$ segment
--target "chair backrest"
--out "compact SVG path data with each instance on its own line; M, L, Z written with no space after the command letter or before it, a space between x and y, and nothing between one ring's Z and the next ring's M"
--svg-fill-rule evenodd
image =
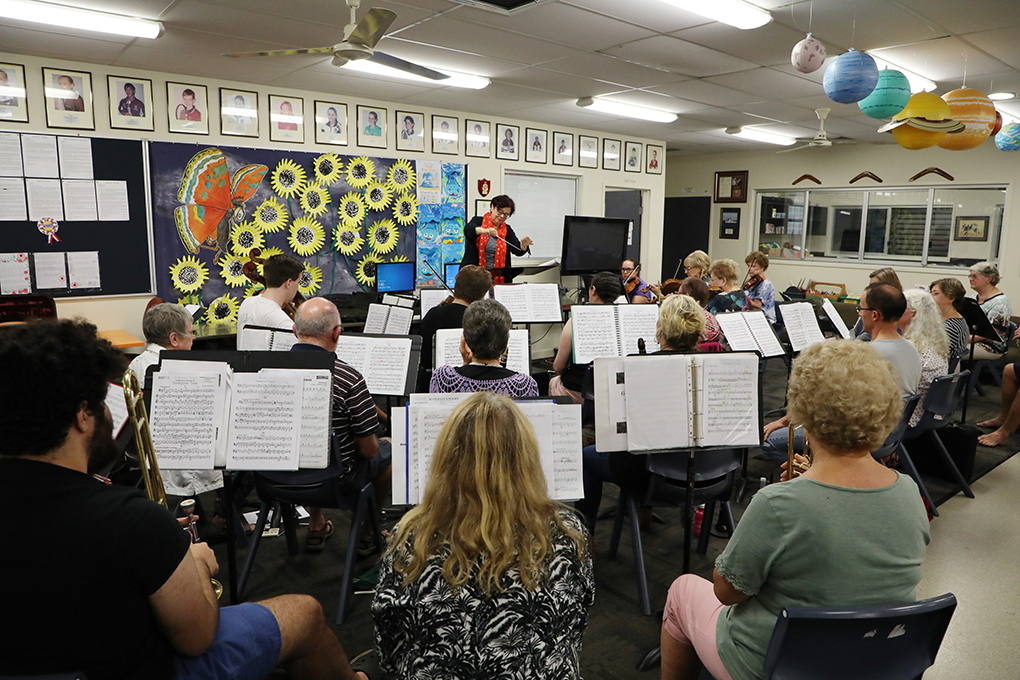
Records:
M55 302L51 296L45 295L26 294L24 295L6 295L0 296L0 323L17 322L40 318L53 318L57 317Z
M898 446L906 431L910 420L915 410L918 403L921 399L921 395L916 394L906 397L903 401L904 407L900 422L885 440L881 447L872 452L872 456L876 459L881 459L886 457L892 453Z
M851 680L919 680L925 670L933 664L957 603L955 596L950 593L913 604L888 607L836 608L787 607L777 620L766 656L765 677L769 680Z
M946 423L946 419L955 412L964 391L968 387L970 371L963 372L936 377L931 383L925 395L922 405L924 413L916 428L929 427L929 423L936 423L936 427Z

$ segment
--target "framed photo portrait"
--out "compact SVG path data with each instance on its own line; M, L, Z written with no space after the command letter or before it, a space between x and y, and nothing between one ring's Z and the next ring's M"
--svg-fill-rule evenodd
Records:
M279 142L304 143L304 131L303 98L270 94L269 101L270 140Z
M738 240L740 237L739 230L740 216L741 208L733 207L720 208L720 239L725 239Z
M638 173L642 172L642 161L641 157L642 147L642 143L632 142L626 142L625 146L624 163L624 171Z
M955 240L960 241L987 241L989 237L989 226L990 220L989 216L958 216L956 219Z
M118 129L154 130L152 99L152 80L137 78L131 78L109 75L108 80L110 122L111 128Z
M466 140L465 151L466 156L474 157L491 158L490 122L467 119L465 139Z
M603 155L602 166L604 170L610 170L619 171L621 168L621 158L622 142L619 140L603 138Z
M432 115L432 152L436 154L456 155L458 153L459 131L459 119L455 117Z
M56 128L86 129L94 130L94 123L91 73L47 68L43 67L42 71L45 92L47 127Z
M547 142L548 132L545 130L526 128L525 137L526 148L525 155L525 161L533 163L547 163Z
M598 138L593 136L579 135L578 140L577 158L579 167L597 169L599 164Z
M258 119L258 92L224 88L220 88L220 112L221 134L228 135L257 138L259 134Z
M173 133L209 135L207 87L200 85L193 85L167 81L169 131Z
M662 174L663 170L662 167L665 161L665 149L660 145L646 145L646 172L649 174Z
M346 104L316 100L314 104L315 136L315 143L320 144L348 145L348 112Z
M25 80L25 70L23 65L8 63L0 63L0 122L28 122L27 91Z
M569 133L553 132L553 165L573 166L573 135Z
M496 137L495 141L496 149L496 158L504 160L518 161L520 157L520 127L502 124L496 124Z
M419 152L424 152L424 115L421 113L402 111L397 110L396 115L396 150Z
M475 199L475 217L484 217L485 214L491 211L491 198L481 198L479 199Z
M386 148L386 123L387 109L376 107L357 105L357 142L359 146L382 148Z
M731 171L729 172L715 172L715 180L714 201L718 203L745 203L747 200L748 171Z

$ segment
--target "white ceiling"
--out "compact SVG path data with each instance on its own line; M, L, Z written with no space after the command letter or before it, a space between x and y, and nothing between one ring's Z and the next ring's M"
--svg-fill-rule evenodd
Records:
M938 82L938 95L965 84L983 91L1020 91L1020 14L1017 0L752 0L773 13L774 22L748 32L704 19L657 0L546 0L507 16L447 0L365 0L361 12L376 5L394 10L399 17L377 49L425 65L488 76L493 84L478 92L350 74L331 65L329 56L311 55L239 60L218 56L225 52L324 46L338 42L349 14L341 0L68 0L64 3L161 20L166 32L157 40L123 39L70 30L40 30L40 25L0 20L0 50L103 64L126 70L138 68L383 99L399 103L534 120L545 124L578 126L610 133L664 139L672 153L691 154L761 149L763 145L727 136L721 128L742 125L809 138L817 127L814 108L830 107L827 131L866 143L891 143L889 136L874 132L882 123L862 115L857 106L832 103L821 90L822 69L808 76L794 71L789 60L791 49L809 30L824 43L831 59L853 46ZM681 117L672 124L644 123L589 113L573 104L580 97L595 96L676 112ZM1020 101L999 104L999 108L1020 116Z

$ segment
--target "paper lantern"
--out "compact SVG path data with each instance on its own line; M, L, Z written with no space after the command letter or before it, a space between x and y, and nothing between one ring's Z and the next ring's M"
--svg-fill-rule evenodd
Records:
M826 57L826 51L824 45L809 33L805 39L797 43L794 47L791 54L791 62L795 69L802 73L811 73L819 69L822 65Z
M962 132L949 135L938 143L938 147L950 150L969 150L981 145L990 135L995 123L995 108L991 100L984 94L972 88L960 88L947 93L942 97L950 109L950 117L965 124L965 128Z
M1004 151L1015 151L1020 150L1020 124L1016 123L1011 123L1003 126L995 138L995 143L998 149Z
M1004 121L1000 112L996 111L996 117L995 122L990 135L994 136L1001 130Z
M938 121L950 119L950 110L948 104L936 95L926 92L921 92L911 96L906 107L894 117L894 121L900 121L912 118L920 118L930 121ZM946 131L929 131L916 128L906 124L893 129L892 133L898 144L904 148L911 150L917 150L932 147L948 135Z
M865 98L873 92L878 82L878 69L875 60L868 54L851 50L835 59L827 68L823 78L823 88L827 96L835 102L846 104L855 103Z
M881 119L893 117L905 108L911 96L909 81L900 71L886 68L880 71L877 84L873 92L859 102L859 107L864 114L872 118Z

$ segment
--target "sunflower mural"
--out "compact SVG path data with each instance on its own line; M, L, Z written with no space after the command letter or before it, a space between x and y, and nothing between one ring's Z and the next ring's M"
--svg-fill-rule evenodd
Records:
M246 222L234 227L230 238L232 255L243 258L247 258L251 249L264 247L265 241L263 232L256 226L249 222Z
M375 166L374 162L367 157L361 156L350 161L347 168L346 177L346 181L349 186L355 189L363 189L369 185L374 180Z
M200 292L191 294L185 295L177 300L177 304L182 306L195 305L201 306L203 304Z
M343 162L337 154L330 152L317 157L313 162L313 169L316 180L324 186L328 186L333 184L338 181L343 174Z
M209 269L194 256L189 255L181 258L170 268L170 274L175 289L184 293L191 293L200 290L209 277Z
M292 250L299 256L307 257L319 251L324 244L325 234L323 226L316 220L305 217L301 217L293 221L290 229L288 240Z
M378 182L374 182L366 188L364 195L365 203L370 210L377 211L382 211L388 208L393 199L393 194L388 184Z
M398 193L407 192L415 188L416 176L410 161L404 159L400 159L391 166L387 174L387 183L393 191Z
M310 265L306 262L299 281L299 292L306 297L313 295L320 287L323 278L323 274L320 268L315 266Z
M335 248L345 256L353 256L361 250L364 244L364 240L356 229L351 229L343 227L338 227L335 236Z
M259 229L265 233L276 233L287 227L288 215L286 208L275 197L271 197L264 200L256 209L254 214L255 222Z
M240 302L232 295L226 294L216 299L209 305L204 317L207 322L212 323L232 323L236 322Z
M233 287L238 287L246 285L249 280L243 273L243 266L244 262L237 255L229 255L221 259L221 266L220 275L228 286Z
M303 167L288 158L284 158L278 163L271 176L271 186L278 195L284 198L290 198L300 193L304 188L306 181L306 173Z
M373 253L369 253L358 262L355 274L357 281L364 286L374 286L376 281L376 266L383 260Z
M366 208L363 196L358 193L351 192L344 195L340 200L338 208L338 215L343 226L349 228L357 228L361 226L366 214Z
M375 221L368 229L368 240L372 251L378 253L386 254L392 251L396 248L399 237L399 233L397 227L392 220L386 219Z
M314 217L319 217L328 211L331 198L328 188L317 184L307 186L301 195L300 200L300 206L305 212Z
M256 283L249 283L244 290L243 297L246 299L254 295L261 293L265 289L264 285Z
M408 226L415 223L418 217L418 202L417 197L412 194L401 193L396 199L393 210L395 220L403 226Z

